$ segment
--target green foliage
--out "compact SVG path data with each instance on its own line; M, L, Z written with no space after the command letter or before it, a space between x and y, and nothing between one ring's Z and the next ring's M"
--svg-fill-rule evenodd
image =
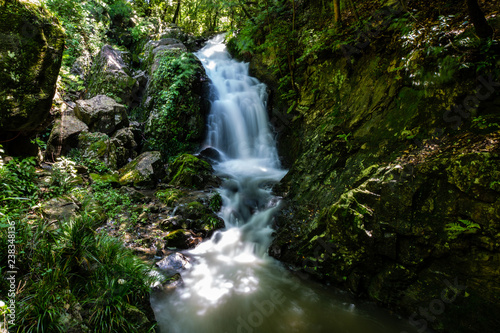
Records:
M92 200L96 203L98 207L104 211L107 217L113 218L127 211L131 208L132 204L132 199L128 195L124 195L119 189L113 188L111 184L107 182L100 181L96 181L91 185L92 191Z
M447 233L449 240L453 240L459 237L460 235L465 234L472 234L477 233L480 229L480 225L471 221L462 219L458 219L458 223L447 223L444 229Z
M66 193L74 186L73 182L77 176L77 172L75 167L76 163L73 161L64 157L60 157L53 165L50 184L53 189L53 195L56 196Z
M349 140L348 139L351 134L352 133L347 133L349 134L340 134L336 136L341 139L342 139L347 143Z
M14 159L3 165L0 165L0 224L4 225L8 224L8 219L16 219L33 204L35 204L39 194L39 189L35 183L36 176L35 169L36 162L34 157L25 159Z
M175 189L167 189L165 190L161 190L156 192L155 195L161 202L169 206L174 206L183 195L183 192L179 190Z
M130 308L134 308L139 312L148 299L150 281L148 277L149 267L140 261L118 241L104 234L97 234L93 231L100 222L95 215L85 212L74 220L64 222L60 230L51 233L40 229L40 223L36 229L23 228L23 233L31 237L24 255L17 259L29 265L30 278L20 295L18 327L23 327L23 332L66 332L72 323L65 321L69 309L74 309L82 305L84 310L90 313L86 323L92 332L138 331L142 323L132 320L123 320L128 317Z
M200 125L203 121L201 114L198 97L192 91L200 66L194 55L186 52L170 52L163 55L158 68L155 72L151 83L152 91L156 92L154 97L155 117L149 120L146 127L149 136L146 143L147 150L159 150L164 158L172 159L179 154L194 149L193 141L200 137ZM193 118L196 122L191 125Z
M217 213L218 212L221 210L223 202L222 199L221 195L219 193L215 193L209 200L209 206L213 211Z
M83 156L81 149L71 149L67 155L69 158L77 163L87 167L90 173L94 173L101 174L106 173L111 171L106 163L100 160ZM90 139L97 140L93 136L88 138Z
M104 15L107 5L100 1L52 0L46 0L47 7L58 17L66 31L66 49L63 56L63 65L71 68L75 60L86 52L90 53L90 55L96 55L103 44L108 24L106 15Z
M107 1L109 5L108 13L113 21L118 20L124 22L129 20L132 14L132 8L128 2L124 0L114 0L110 1Z

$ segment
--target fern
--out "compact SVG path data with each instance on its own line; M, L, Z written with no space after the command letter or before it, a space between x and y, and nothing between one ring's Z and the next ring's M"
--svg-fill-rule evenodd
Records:
M460 219L459 218L458 223L447 223L444 229L447 233L449 238L451 240L455 239L462 234L473 234L480 230L480 225L476 223L475 223L468 220Z

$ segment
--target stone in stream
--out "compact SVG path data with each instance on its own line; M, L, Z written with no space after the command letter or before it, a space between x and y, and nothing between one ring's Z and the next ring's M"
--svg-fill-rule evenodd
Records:
M204 149L198 154L194 156L204 160L210 163L214 163L222 161L221 160L221 156L220 152L216 149L212 147L208 147Z
M220 184L219 179L213 175L213 169L209 163L190 154L183 154L176 159L173 163L169 165L168 172L166 179L168 183L175 186L179 186L189 188L201 189L209 187L215 187Z
M169 233L169 234L163 238L166 242L165 248L167 249L169 248L186 249L193 248L202 241L202 238L197 236L190 230L183 229L179 229Z
M183 254L179 252L174 252L169 255L163 259L156 263L156 265L161 271L167 275L173 275L183 270L190 269L191 265L189 257L188 257Z

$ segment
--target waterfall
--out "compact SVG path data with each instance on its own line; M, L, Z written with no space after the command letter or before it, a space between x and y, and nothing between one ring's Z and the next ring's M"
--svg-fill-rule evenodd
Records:
M205 146L215 149L220 153L220 159L214 166L215 171L225 181L220 191L223 200L222 215L226 226L224 230L215 232L213 237L191 250L185 251L193 261L190 269L182 272L183 286L176 289L173 294L153 297L151 301L161 332L189 333L260 332L278 333L301 332L397 332L393 328L388 327L379 320L367 315L359 315L352 302L330 290L310 283L293 276L275 260L267 255L267 251L272 239L271 219L279 206L279 199L272 195L271 186L282 178L287 172L280 167L276 146L269 123L266 110L267 97L266 86L248 74L248 64L235 61L230 57L223 42L224 37L220 35L210 41L196 54L202 63L212 83L212 105L207 124L208 128Z

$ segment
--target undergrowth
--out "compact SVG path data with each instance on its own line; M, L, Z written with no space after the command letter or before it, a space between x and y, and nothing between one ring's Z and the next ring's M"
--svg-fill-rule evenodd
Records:
M8 271L16 270L16 326L9 325L10 332L67 332L71 330L82 332L149 332L154 330L149 307L149 294L151 279L149 273L152 268L138 259L118 240L96 230L104 221L121 213L132 207L131 198L106 184L96 183L91 188L91 192L72 183L75 176L74 162L64 159L57 163L50 176L53 188L39 181L34 158L25 158L0 164L0 243L1 249L7 249L9 226L15 225L15 268L10 267L6 251L0 252L0 301L7 301L9 286L6 279ZM76 216L62 221L49 221L43 218L40 203L51 197L68 195L79 201L80 208Z

